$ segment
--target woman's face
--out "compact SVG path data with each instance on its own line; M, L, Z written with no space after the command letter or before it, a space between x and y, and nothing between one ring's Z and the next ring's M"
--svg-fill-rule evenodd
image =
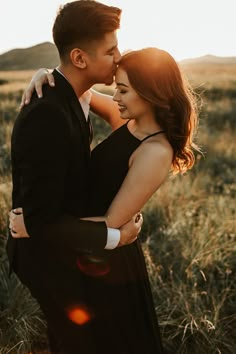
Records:
M126 119L138 119L152 112L152 108L151 104L139 96L129 83L128 77L126 73L122 68L118 68L116 72L115 80L116 84L116 91L112 99L118 103L121 118Z

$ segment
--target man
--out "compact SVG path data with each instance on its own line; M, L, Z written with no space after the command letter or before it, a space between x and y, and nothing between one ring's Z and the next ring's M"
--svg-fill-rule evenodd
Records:
M25 226L31 238L16 239L9 238L7 248L11 266L21 280L30 290L41 306L48 324L51 353L90 353L96 353L85 319L89 316L84 305L86 298L86 291L83 287L83 275L76 266L77 253L88 253L94 250L115 248L130 243L137 237L142 221L135 223L133 220L119 230L107 229L106 224L102 222L81 221L78 217L87 216L89 185L88 186L90 151L89 142L90 131L78 98L95 83L111 84L120 56L117 46L116 30L118 29L121 11L117 8L104 5L94 1L82 0L66 4L58 13L53 28L53 37L60 56L60 67L53 73L56 84L55 88L46 87L45 97L39 100L35 95L30 105L24 107L18 116L13 130L12 141L13 209L23 205ZM70 319L77 314L76 322Z

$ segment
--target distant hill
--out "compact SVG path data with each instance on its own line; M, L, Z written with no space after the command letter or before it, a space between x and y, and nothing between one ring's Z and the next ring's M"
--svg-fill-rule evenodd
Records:
M41 67L47 67L52 68L56 67L59 63L59 58L57 50L54 44L49 42L45 42L28 48L22 49L14 49L5 53L0 56L0 71L23 70L37 69Z
M45 42L28 48L20 49L14 49L0 55L0 71L25 70L34 70L43 67L53 68L57 66L59 62L59 58L57 50L54 44L49 42ZM206 55L201 57L190 59L186 59L179 62L182 66L188 69L197 69L203 66L206 68L211 66L212 68L221 66L228 67L236 66L236 57L221 57L210 55Z
M186 59L179 62L184 65L198 64L196 65L208 64L213 65L215 64L220 65L218 64L227 65L235 65L236 63L236 57L222 57L211 55L204 55L206 56L196 57L198 58Z
M210 90L218 88L226 90L231 90L232 88L236 88L236 57L220 57L211 55L207 55L201 57L190 59L183 60L179 62L180 65L183 69L188 78L195 88L202 88Z

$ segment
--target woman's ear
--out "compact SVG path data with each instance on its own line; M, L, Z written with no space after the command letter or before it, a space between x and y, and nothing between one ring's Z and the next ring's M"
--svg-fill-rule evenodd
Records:
M81 69L85 69L87 66L85 54L82 50L78 48L74 48L70 53L70 58L73 65Z

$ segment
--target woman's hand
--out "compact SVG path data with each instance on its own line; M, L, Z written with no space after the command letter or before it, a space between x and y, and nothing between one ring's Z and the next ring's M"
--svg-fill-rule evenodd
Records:
M11 210L9 214L9 227L11 234L13 238L28 238L30 237L26 230L24 222L23 213L23 212L22 208L17 208L12 210Z
M118 107L117 102L114 101L110 95L102 94L94 90L88 90L79 98L82 103L84 101L91 105L90 106L92 111L104 119L111 127L113 131L119 127L124 124L124 120L120 118L120 113ZM39 98L43 98L43 91L42 89L44 84L48 84L52 87L56 86L52 72L54 70L43 68L41 68L34 74L28 86L23 93L20 105L20 109L25 105L29 104L34 90L35 90Z
M48 84L52 87L56 86L55 85L54 78L52 74L52 70L47 69L45 68L41 68L34 74L28 86L25 90L22 96L20 107L21 108L25 105L27 105L30 101L34 91L35 89L39 98L43 97L43 95L42 88L44 84Z

